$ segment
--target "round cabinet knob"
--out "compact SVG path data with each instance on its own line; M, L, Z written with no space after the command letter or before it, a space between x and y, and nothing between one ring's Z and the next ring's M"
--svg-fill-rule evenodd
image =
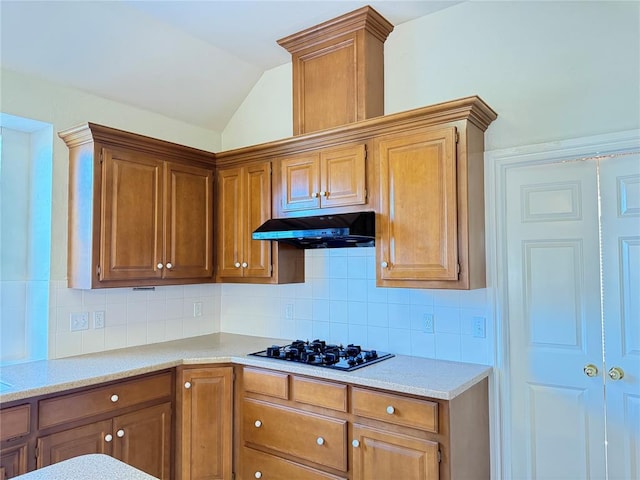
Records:
M612 379L610 380L616 381L620 380L625 377L624 376L624 372L621 368L617 367L612 367L608 372L608 376Z
M235 262L234 265L235 268L240 268L241 265L240 262Z
M317 192L313 192L312 195L313 198L317 198L318 197L318 193Z
M247 268L248 267L248 263L247 262L243 262L242 265L243 268Z
M110 434L107 434L104 439L107 442L111 442L113 438L114 437Z
M359 448L360 444L360 443L357 439L353 439L351 443L354 448Z
M320 194L320 196L325 197L327 196L327 192L325 191L321 191Z
M120 438L124 437L125 433L123 429L121 429L116 432L117 437Z
M162 263L158 263L157 266L157 267L159 270L163 269L164 265Z
M187 381L187 382L184 383L185 390L186 389L190 389L191 387L191 383Z
M382 263L380 264L382 268L386 268L388 267L388 263L386 261L382 261L384 262L380 262Z
M254 425L256 428L260 428L262 426L262 422L260 420L256 420L254 423Z
M318 437L316 441L317 444L321 446L324 445L325 441L322 437Z
M595 365L591 364L586 364L583 368L584 373L589 377L596 377L598 373L598 369Z
M386 407L386 412L391 415L395 413L395 409L392 405Z
M260 479L262 477L262 473L260 471L256 471L254 475L254 476L256 479Z
M115 403L119 400L119 396L117 394L113 394L110 398L111 402Z
M166 265L167 269L171 269L173 266L171 262L168 262Z

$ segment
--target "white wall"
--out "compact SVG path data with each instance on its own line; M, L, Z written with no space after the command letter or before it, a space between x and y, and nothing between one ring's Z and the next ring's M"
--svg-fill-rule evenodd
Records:
M217 331L219 327L218 321L220 286L212 285L156 288L155 292L141 292L128 289L114 289L95 291L70 290L66 288L68 181L68 149L62 140L58 138L57 132L89 121L210 151L219 151L221 147L220 133L211 131L69 88L45 82L33 77L1 70L2 96L0 100L0 112L45 122L54 126L51 246L51 273L45 284L50 293L49 316L49 357L53 358L179 338ZM69 313L74 312L89 312L106 311L106 328L75 332L69 332ZM203 317L192 318L191 306L194 301L203 301ZM12 309L19 305L3 305L3 309ZM21 201L18 194L15 201Z
M500 115L486 133L486 148L490 150L640 128L640 4L629 2L465 2L396 27L385 44L385 110L387 114L471 95L479 95ZM372 248L307 252L308 282L300 286L263 287L234 285L222 286L221 329L241 333L300 338L327 337L334 341L355 341L374 348L431 357L493 364L495 318L492 309L493 288L469 292L455 292L375 288ZM268 71L254 88L223 133L223 148L229 149L286 137L292 134L291 101L273 102L291 94L291 64ZM475 338L470 334L473 315L487 317L486 338ZM422 332L423 313L435 314L435 334ZM285 304L294 303L294 320L285 319Z

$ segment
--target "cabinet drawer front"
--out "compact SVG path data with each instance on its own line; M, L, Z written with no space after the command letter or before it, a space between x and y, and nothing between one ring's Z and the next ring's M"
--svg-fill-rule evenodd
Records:
M257 393L283 399L288 400L289 396L288 381L288 375L281 373L248 368L243 369L243 386L245 391Z
M352 397L353 413L358 416L366 417L391 423L420 429L434 433L438 433L438 405L434 402L410 398L392 394L388 394L356 388L352 389Z
M163 374L137 380L128 381L84 391L43 400L39 404L39 428L42 429L68 422L112 411L153 400L169 397L172 393L172 373L168 372Z
M243 472L241 478L250 479L258 477L267 480L290 480L294 479L317 480L346 480L345 478L336 476L271 455L245 447L243 449L241 462Z
M3 441L12 438L29 434L30 430L30 405L27 404L5 409L0 412L0 441Z
M343 412L347 412L347 386L308 378L294 376L292 380L293 392L292 396L293 400L298 402L327 408Z
M245 442L260 445L287 454L293 455L303 459L343 471L347 470L346 442L347 438L347 422L343 420L337 420L314 414L304 413L287 408L275 406L252 400L245 400L243 407L243 430Z

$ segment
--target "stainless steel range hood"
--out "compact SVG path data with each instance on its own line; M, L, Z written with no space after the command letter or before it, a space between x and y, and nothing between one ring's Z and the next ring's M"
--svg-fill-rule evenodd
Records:
M268 220L252 233L253 240L262 240L277 241L289 244L301 249L324 248L370 247L375 245L375 212L363 212L292 218L281 218Z

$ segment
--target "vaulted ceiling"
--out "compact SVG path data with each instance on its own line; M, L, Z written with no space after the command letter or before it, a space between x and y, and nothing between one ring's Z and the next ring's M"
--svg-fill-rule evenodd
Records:
M387 1L367 2L326 0L322 1L216 1L155 1L20 1L0 0L1 41L0 61L3 68L34 76L138 107L205 128L221 131L264 71L289 62L290 54L277 44L277 40L366 5L371 5L395 26L458 3L458 1Z

